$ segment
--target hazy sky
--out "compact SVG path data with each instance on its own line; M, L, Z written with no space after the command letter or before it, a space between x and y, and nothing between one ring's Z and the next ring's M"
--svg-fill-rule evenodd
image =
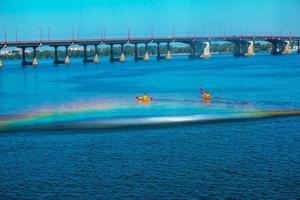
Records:
M41 28L43 33L43 37L47 38L48 28L50 26L50 37L55 38L71 38L73 28L76 33L77 27L80 27L80 37L100 37L101 28L105 27L107 36L126 36L128 27L130 27L132 36L143 36L150 35L150 31L152 26L155 35L170 35L174 25L177 35L198 34L208 34L219 35L224 33L229 34L251 33L254 31L257 33L288 34L292 33L300 35L300 0L186 0L72 0L68 1L62 0L0 0L0 40L3 40L5 30L7 30L7 37L11 39L15 38L15 31L17 26L19 38L30 39L39 37Z

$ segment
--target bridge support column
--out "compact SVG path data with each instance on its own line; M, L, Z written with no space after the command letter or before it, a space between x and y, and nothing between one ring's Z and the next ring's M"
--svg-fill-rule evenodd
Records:
M70 46L65 46L65 54L66 58L65 59L64 64L68 64L66 65L70 64L69 51L68 47Z
M196 57L196 47L195 43L191 43L193 44L190 44L190 53L189 58L191 59L195 59Z
M145 54L143 58L144 61L149 61L148 47L148 45L149 44L145 43Z
M270 40L268 41L272 43L272 50L271 54L274 55L286 54L290 54L290 41L284 41L276 39L277 40L273 39L275 40Z
M58 46L54 46L54 63L55 65L59 64L58 57L58 51L57 50Z
M272 45L272 50L271 54L274 55L276 55L281 54L281 53L278 46L279 46L278 43L279 42L273 42Z
M87 52L87 45L83 45L83 55L84 59L83 57L83 62L84 64L88 63Z
M290 41L286 41L283 43L284 49L283 50L283 54L285 54L286 55L291 54L291 45Z
M64 60L60 60L58 54L58 47L60 47L56 45L52 47L54 47L54 63L55 65L62 64L70 64L69 51L69 46L65 46L65 58Z
M110 44L110 62L114 62L114 60L115 62L114 57L113 44Z
M137 45L139 44L135 43L134 44L134 60L137 62L139 60L138 53L138 49Z
M248 44L247 51L245 54L245 56L254 56L255 55L254 48L254 41L250 41L246 44Z
M134 55L134 60L137 61L142 60L147 61L149 60L148 51L148 43L145 43L145 53L143 57L140 57L138 51L138 43L134 43L134 50L135 48Z
M203 52L200 57L203 58L210 58L211 57L210 48L210 42L203 42L204 48Z
M23 47L21 48L22 50L22 66L25 67L26 65L26 60L25 49L27 48Z
M247 41L239 40L240 39L231 41L234 45L234 50L233 54L235 57L246 56L254 55L254 45L253 41Z
M125 62L126 60L124 52L124 44L121 44L121 54L119 62L120 61L121 62Z
M99 63L98 50L98 46L96 45L94 45L95 49L95 57L94 55L93 63L98 64Z
M22 51L22 63L21 63L24 68L26 65L30 65L37 64L35 65L39 64L37 62L37 58L35 63L35 59L33 59L34 60L30 62L26 61L26 51L25 51L27 47L23 47L25 46L21 47ZM32 47L33 49L33 54L34 58L36 58L36 47Z
M234 43L234 50L233 54L235 57L239 57L243 55L241 52L241 42L240 41L236 41L232 43Z
M286 45L286 41L281 40L277 38L272 38L274 39L267 39L266 41L270 42L272 45L272 49L271 54L274 55L280 55L284 53Z
M170 44L168 41L167 46L167 53L165 57L166 60L170 60L172 58L170 48Z
M162 56L161 55L160 46L160 42L157 42L157 60L161 60L166 58Z
M38 47L33 47L33 60L32 64L34 67L38 65L38 62L36 52L36 48Z
M94 46L95 50L95 54L94 58L90 58L88 57L87 48L88 45L84 44L86 45L83 45L84 50L83 51L83 62L84 64L91 63L92 63L92 62L96 64L99 63L98 53L98 49L96 43Z
M298 48L297 53L300 54L300 40L298 40Z
M160 48L160 43L157 43L157 60L160 60L161 59Z

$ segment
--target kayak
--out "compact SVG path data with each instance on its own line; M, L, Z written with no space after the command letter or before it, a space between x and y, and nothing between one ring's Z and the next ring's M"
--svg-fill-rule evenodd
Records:
M154 99L150 97L146 96L140 96L136 97L137 100L142 101L153 101Z
M202 98L205 100L211 100L211 98L210 94L206 93L204 93L203 95L202 93Z

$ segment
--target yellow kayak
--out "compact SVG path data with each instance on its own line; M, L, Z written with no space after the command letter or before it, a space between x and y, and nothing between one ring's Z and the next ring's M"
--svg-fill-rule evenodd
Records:
M136 97L137 100L142 101L153 101L154 99L146 95L142 96L140 96Z
M204 92L202 95L202 98L205 100L211 100L211 97L209 93Z

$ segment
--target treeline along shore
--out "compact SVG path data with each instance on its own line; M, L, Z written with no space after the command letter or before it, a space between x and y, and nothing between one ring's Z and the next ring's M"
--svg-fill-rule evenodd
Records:
M211 44L210 51L214 54L224 54L233 52L234 45L230 43L226 43L224 44ZM171 53L175 55L186 54L190 54L190 46L171 46ZM37 51L37 57L41 59L45 58L45 59L54 57L54 50L48 49L39 48ZM4 59L21 59L22 57L21 53L15 50L0 56ZM254 47L254 52L267 51L271 51L272 47L271 44L263 44L257 43ZM69 56L74 58L78 58L83 56L84 52L80 47L75 48L71 48L69 52ZM105 45L98 49L98 56L110 56L110 47ZM133 45L124 45L124 52L126 56L134 56L135 49ZM157 54L157 47L154 45L148 45L148 52L150 56ZM145 52L145 47L141 45L142 46L138 46L138 53L142 56ZM119 46L114 47L114 52L116 55L121 54L121 47ZM161 45L160 48L161 53L167 53L167 45ZM95 52L94 48L90 48L87 52L88 56L94 56ZM58 57L65 57L65 52L62 48L62 50L58 50ZM33 51L26 51L26 57L31 58L33 57Z

